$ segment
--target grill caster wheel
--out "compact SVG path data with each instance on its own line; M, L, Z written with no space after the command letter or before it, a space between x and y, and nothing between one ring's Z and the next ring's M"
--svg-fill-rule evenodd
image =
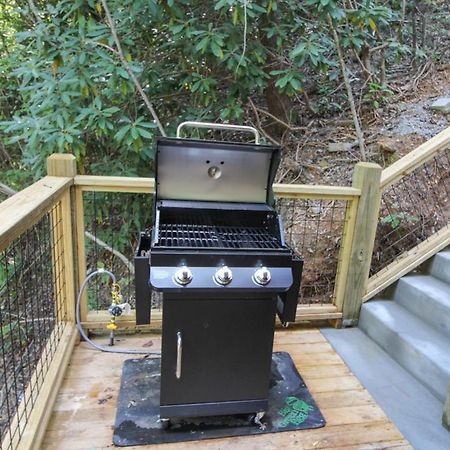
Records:
M266 424L261 421L262 418L264 417L265 413L263 410L262 412L258 412L254 414L253 414L249 417L250 421L251 424L259 427L261 431L264 431L266 428Z
M161 425L162 429L166 430L167 429L169 428L171 423L169 418L160 418L159 421Z

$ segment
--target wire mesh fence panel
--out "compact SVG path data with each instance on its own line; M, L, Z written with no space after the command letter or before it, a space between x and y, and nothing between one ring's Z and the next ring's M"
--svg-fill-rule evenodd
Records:
M432 159L409 174L403 177L385 190L382 194L382 198L370 274L373 275L392 263L404 253L410 250L450 223L450 149L443 151Z
M87 269L88 273L100 267L110 270L115 274L121 287L124 300L135 306L133 258L140 232L151 226L152 218L153 196L146 194L140 194L105 192L84 192L84 197ZM347 201L307 200L280 198L277 201L277 208L283 218L287 240L305 260L300 302L306 304L332 303L338 259L345 219ZM111 304L109 281L105 276L104 280L98 278L93 280L88 290L88 306L90 310L106 310ZM153 308L160 308L160 295L154 295L152 299Z
M346 219L347 202L338 200L313 200L278 198L276 204L284 223L286 240L292 247L304 260L302 279L299 302L301 304L329 304L333 302L334 288L341 243Z
M150 227L153 208L153 195L149 194L122 193L112 192L94 192L83 192L85 229L85 243L87 272L89 273L98 268L104 268L114 273L120 286L124 302L128 302L131 306L135 307L134 276L134 252L136 248L140 232ZM108 309L111 304L110 287L110 279L106 277L95 277L88 287L88 309L92 311Z
M61 204L58 203L34 225L12 242L4 251L0 252L0 431L4 450L15 447L22 434L43 383L49 366L63 332L67 313L65 306L65 295L64 252L61 237L62 218Z

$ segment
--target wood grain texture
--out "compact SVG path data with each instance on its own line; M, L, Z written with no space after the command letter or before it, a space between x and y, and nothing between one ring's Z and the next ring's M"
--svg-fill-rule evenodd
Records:
M167 449L179 450L200 448L211 449L317 449L345 448L350 449L411 449L407 442L335 352L320 332L312 327L300 329L276 331L274 351L288 350L327 421L327 425L320 429L210 440L206 441L149 446L127 447L134 450ZM58 394L42 448L47 450L60 449L108 449L115 448L112 444L113 427L122 366L124 360L131 357L126 355L99 353L82 343L75 349L63 385ZM160 336L152 334L122 336L119 345L124 347L160 349ZM108 342L106 337L98 340L103 343Z
M66 177L75 177L77 171L76 168L76 159L74 155L70 154L51 154L47 159L47 175L51 176Z
M342 313L337 311L336 306L330 304L328 305L297 305L296 322L290 325L290 329L303 322L323 321L333 319L341 319ZM131 310L130 314L117 317L116 320L119 329L126 330L130 330L134 329L143 331L146 330L152 330L156 331L161 329L162 323L162 310L152 310L152 320L150 324L142 325L136 325L136 319L135 310ZM91 330L100 329L104 329L110 320L110 313L106 310L98 310L87 313L85 320L81 319L84 327ZM279 327L283 326L277 317L276 326Z
M446 402L444 406L444 409L442 419L443 426L447 428L450 432L450 385L449 385L447 397Z
M134 177L104 176L77 175L74 180L75 186L80 186L82 190L87 191L123 192L136 193L154 193L155 178Z
M74 197L75 197L74 203L75 219L74 226L75 224L75 236L74 257L76 258L77 266L77 281L76 285L78 291L87 275L85 242L85 231L84 208L83 192L80 188L75 187ZM88 308L87 303L88 302L87 295L87 290L85 290L81 297L80 306L80 315L81 321L85 321L87 317L87 312Z
M274 192L277 197L286 198L322 199L337 200L351 200L360 196L361 190L357 188L353 187L328 186L320 185L285 184L284 184L274 184L273 187Z
M73 184L72 178L47 176L9 198L0 204L0 251L5 249L10 243L33 225L47 212L51 209L52 205L56 203L61 194Z
M75 324L75 309L76 297L75 272L75 265L73 249L74 249L72 222L71 193L68 189L63 195L61 201L61 214L62 218L61 227L61 239L63 251L62 256L63 269L61 273L64 278L64 307L66 311L66 317L62 319Z
M55 243L55 252L56 260L53 265L53 270L56 274L55 281L56 291L57 299L58 306L66 311L66 317L61 318L62 311L58 311L59 315L59 320L66 320L75 324L75 304L76 292L78 287L76 277L78 270L74 252L75 248L74 243L76 236L73 224L76 224L75 194L73 186L65 191L61 198L60 204L56 210L51 213L53 239ZM71 154L52 154L47 159L47 175L52 176L67 177L73 179L77 174L76 160L75 156Z
M80 186L85 191L105 191L139 193L154 193L155 178L125 177L78 175L74 181L76 186ZM285 184L273 184L274 193L279 197L290 198L324 199L339 200L350 200L360 195L361 190L353 187L330 186L318 185Z
M387 168L383 170L380 182L382 191L394 183L398 180L429 160L440 151L450 147L450 127L449 127L438 134L415 149Z
M7 433L0 447L3 449L16 448L20 450L39 449L45 433L59 389L62 383L67 366L71 356L77 334L74 324L66 324L56 348L52 353L52 348L58 336L58 331L54 331L50 337L41 358L37 363L36 368L24 393L23 398L28 400L21 403L11 422L11 430L19 426L22 434L19 442L17 433L12 440ZM46 355L53 353L52 359L48 362ZM35 400L31 409L30 399ZM40 388L36 397L38 385ZM43 374L45 378L43 383L42 378Z
M378 219L381 196L380 183L381 167L371 163L358 163L355 168L352 185L361 189L361 195L359 199L350 251L348 257L348 266L346 280L339 280L343 285L344 292L342 309L344 326L355 325L358 320L363 297L367 285Z
M359 202L359 198L355 198L347 206L341 245L339 252L338 263L336 273L334 293L335 304L339 312L342 312L346 293L345 290L348 272L351 262L351 257L352 245L356 224Z

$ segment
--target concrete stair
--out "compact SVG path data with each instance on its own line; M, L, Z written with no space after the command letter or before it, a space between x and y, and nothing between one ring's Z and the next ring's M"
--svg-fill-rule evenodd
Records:
M450 250L439 252L428 264L426 275L408 275L399 280L393 292L392 298L378 298L365 303L362 308L359 324L361 330L388 353L397 362L435 395L440 402L445 403L450 381Z

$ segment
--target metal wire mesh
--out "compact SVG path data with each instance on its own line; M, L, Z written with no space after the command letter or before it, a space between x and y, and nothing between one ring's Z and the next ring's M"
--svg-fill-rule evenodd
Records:
M0 434L8 443L4 450L13 448L22 435L51 361L63 331L67 312L64 300L65 278L63 261L64 257L63 247L60 241L61 213L61 205L59 202L33 226L10 244L7 249L0 253Z
M333 302L333 296L341 243L346 219L347 201L311 200L279 198L277 202L277 208L284 221L287 242L303 257L304 263L299 304L328 304Z
M449 224L450 214L450 149L443 151L432 159L386 189L383 193L375 243L371 266L371 276L393 262L403 254L427 239L433 234Z
M347 201L309 200L278 198L276 206L284 221L287 242L305 259L300 300L300 304L332 304L340 248L345 221ZM124 299L134 307L135 303L134 292L133 253L140 232L151 225L152 221L151 217L153 197L147 194L85 192L84 196L85 212L85 226L88 233L86 244L88 272L98 267L103 267L115 273L121 285ZM103 280L95 279L89 290L89 306L91 310L107 309L110 305L109 289ZM152 300L153 308L161 307L159 297Z
M85 242L87 269L88 273L98 268L104 268L111 271L115 274L120 285L124 301L135 307L134 277L134 266L133 261L135 248L141 231L151 226L152 220L153 196L148 194L142 194L107 192L97 192L84 192L83 197L84 202ZM92 282L88 288L88 306L90 310L107 310L111 303L110 290L108 285L109 279L97 277Z

